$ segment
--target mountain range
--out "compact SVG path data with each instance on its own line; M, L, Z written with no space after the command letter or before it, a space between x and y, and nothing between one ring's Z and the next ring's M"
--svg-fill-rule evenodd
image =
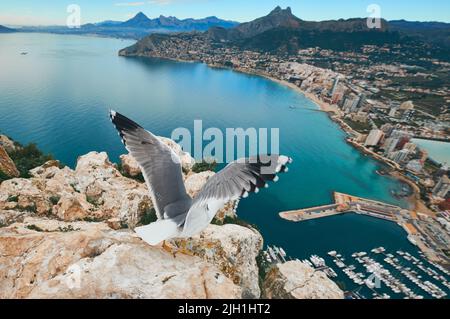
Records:
M306 47L319 47L329 49L350 49L364 45L380 45L390 43L400 43L411 38L415 38L443 46L450 47L450 23L424 22L392 21L381 20L380 28L368 29L366 18L359 18L322 21L318 22L301 20L294 15L289 7L285 9L277 7L268 15L250 22L243 23L233 28L225 29L217 27L210 28L207 33L209 38L215 41L229 42L244 49L253 49L265 51L273 51L277 50L294 51Z
M225 28L218 26L210 27L207 32L193 34L181 33L169 35L153 34L142 39L135 45L121 51L121 55L151 55L151 50L155 50L161 53L167 45L176 49L178 41L197 42L201 45L223 46L234 47L244 50L249 50L262 52L295 53L300 49L316 47L341 51L357 50L366 45L374 45L381 46L386 45L401 44L417 46L422 44L426 50L431 50L440 55L449 53L450 44L449 37L450 24L429 22L415 22L399 21L389 22L382 19L379 28L372 29L368 27L366 18L358 18L323 21L319 22L302 20L294 15L289 7L285 9L277 7L266 16L229 28Z
M418 40L442 47L450 48L450 24L439 22L414 22L402 20L389 21L381 20L381 28L375 29L367 28L367 18L359 18L322 21L307 21L300 19L294 15L289 7L285 9L277 7L266 16L248 22L239 24L238 22L223 20L214 16L201 19L181 19L162 16L152 19L148 18L144 13L140 12L127 21L107 21L85 24L76 29L70 29L64 26L36 27L24 27L19 31L32 32L44 32L68 34L91 34L116 37L140 39L154 33L192 32L191 31L205 32L204 36L213 41L231 43L244 49L253 49L267 51L283 50L288 51L294 51L298 48L316 46L333 49L349 49L366 44L380 45L386 43L395 43L408 40ZM10 32L14 30L3 27L0 32Z
M44 32L68 34L95 34L97 35L139 39L151 33L185 32L198 31L205 31L212 27L218 27L226 29L233 27L239 24L238 22L222 20L214 16L208 17L201 19L194 19L190 18L181 20L175 17L168 17L162 16L152 19L148 18L144 13L140 12L128 20L123 22L119 21L111 21L111 20L95 23L84 24L79 28L75 28L71 29L64 26L34 27L25 27L21 29L22 31L35 32Z
M257 19L253 21L241 24L228 30L224 30L219 27L213 27L208 31L210 36L215 39L233 41L252 38L264 33L282 29L294 31L316 31L321 32L325 31L342 32L364 32L371 31L367 26L366 19L357 18L346 20L335 20L316 22L302 20L293 15L290 6L285 9L277 7L268 15ZM376 31L386 31L387 27L387 22L383 19L381 28Z
M166 17L162 15L160 17L153 19L149 19L144 13L140 12L138 14L129 20L122 23L116 24L116 22L105 23L104 26L117 26L133 28L156 29L169 29L194 31L192 30L201 31L205 31L212 27L232 28L240 23L232 21L226 21L213 16L200 19L194 19L190 18L181 20L175 17Z
M15 32L16 30L0 25L0 33L8 33Z

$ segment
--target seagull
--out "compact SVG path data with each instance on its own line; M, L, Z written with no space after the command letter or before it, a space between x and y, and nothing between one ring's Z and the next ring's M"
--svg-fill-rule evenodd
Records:
M149 225L135 228L135 231L141 239L150 245L154 246L171 239L190 238L207 228L219 210L231 201L238 201L242 198L248 197L250 193L258 193L261 187L267 188L270 181L278 181L277 173L288 172L287 164L292 163L292 159L286 156L274 155L265 155L238 160L229 164L222 170L209 179L201 191L193 199L187 194L183 179L181 161L177 154L157 137L133 121L111 109L110 118L130 155L135 158L140 167L151 197L158 219L157 221Z

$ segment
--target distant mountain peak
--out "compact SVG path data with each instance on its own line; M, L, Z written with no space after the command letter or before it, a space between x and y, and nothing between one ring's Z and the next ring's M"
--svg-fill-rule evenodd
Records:
M292 14L292 11L290 7L283 9L278 5L275 9L270 12L267 16L259 18L250 22L244 23L236 27L234 32L238 32L237 36L245 38L251 37L276 28L299 28L302 21L298 18Z
M127 21L128 23L128 21L132 21L141 22L150 21L150 19L142 12L137 13L133 18L132 18Z
M143 12L139 12L132 18L123 23L122 25L128 27L143 27L150 23L151 23L151 21Z
M135 16L134 18L147 18L148 20L148 17L142 12L138 12Z
M279 6L276 7L276 8L269 13L269 15L280 14L280 13L285 14L292 15L292 11L290 7L288 7L285 9L283 9Z

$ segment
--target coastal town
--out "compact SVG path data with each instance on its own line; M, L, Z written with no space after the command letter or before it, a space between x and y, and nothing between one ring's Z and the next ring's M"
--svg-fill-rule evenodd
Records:
M447 163L439 163L429 156L428 152L414 143L414 139L427 139L441 141L449 141L450 95L444 80L442 85L425 85L422 80L449 73L450 63L431 58L421 58L421 64L427 64L439 68L439 72L426 72L423 67L387 61L395 61L398 54L406 51L394 46L364 46L360 52L337 52L315 48L303 49L294 54L284 54L250 51L218 43L202 34L193 32L179 34L175 36L155 35L151 49L137 55L191 62L202 62L212 67L232 69L236 71L263 76L299 91L318 105L322 111L327 112L332 120L339 124L347 134L347 142L367 155L379 161L382 167L377 173L394 177L403 182L404 188L392 195L396 197L409 199L413 216L404 220L409 234L416 237L433 251L432 256L439 256L440 263L449 264L450 243L447 235L450 230L450 182ZM373 53L377 55L386 54L385 61L370 62L370 58ZM123 49L119 55L133 55ZM421 81L422 86L418 88L415 83ZM329 68L319 67L325 63ZM404 58L412 63L412 59Z

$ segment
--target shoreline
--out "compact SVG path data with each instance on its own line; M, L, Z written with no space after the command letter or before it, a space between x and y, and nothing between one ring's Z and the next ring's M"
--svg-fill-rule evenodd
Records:
M363 154L370 156L370 158L393 169L386 175L395 179L399 182L409 185L413 191L411 195L405 198L406 202L417 212L430 216L435 216L435 213L431 211L421 199L420 196L420 190L416 184L401 172L401 170L397 163L391 161L369 150L353 141L351 142L347 138L347 142L353 147ZM294 84L284 80L280 80L263 73L255 72L245 69L238 69L226 67L218 67L207 64L210 67L227 69L246 74L260 76L279 84L292 89L298 93L301 94L314 103L322 111L328 114L330 120L339 125L340 128L348 135L360 136L361 134L350 127L340 118L335 115L340 115L340 110L326 102L321 100L314 94L306 92Z
M360 136L361 134L353 129L340 118L338 116L341 111L336 107L320 99L315 95L309 92L304 91L296 85L285 80L281 80L262 72L246 69L229 67L221 65L211 64L198 60L186 60L175 58L140 55L122 55L120 50L119 55L126 57L142 57L166 60L183 63L201 63L211 68L216 69L230 70L236 72L249 75L262 77L278 84L289 88L304 96L316 105L319 110L327 114L331 121L339 125L339 126L346 135ZM347 140L346 142L363 154L368 155L372 159L390 167L392 170L387 175L401 183L409 185L413 189L413 193L405 200L418 212L430 216L435 216L435 213L430 210L420 198L420 190L416 184L401 172L401 170L397 163L395 163L371 151L354 141Z
M412 189L413 193L405 199L412 207L415 211L431 216L435 216L435 213L430 210L420 198L420 190L415 183L402 173L396 162L388 161L383 157L370 151L363 146L347 140L348 143L363 154L370 156L373 160L377 161L384 165L387 165L393 169L387 175L402 183L409 185ZM340 110L326 102L321 100L313 94L304 91L294 84L284 80L280 80L265 74L261 74L257 72L253 72L245 70L229 68L232 70L251 75L261 76L274 82L292 89L301 94L318 106L321 111L326 112L329 116L330 120L338 124L343 131L348 135L353 135L358 136L362 134L354 130L349 126L340 118L333 116L339 114Z
M409 185L412 189L413 193L405 199L415 211L431 216L435 216L435 213L430 210L420 198L420 190L417 185L400 171L398 164L388 161L383 157L366 149L366 148L354 142L350 142L347 138L348 143L363 154L370 156L374 160L393 169L386 175L395 179L399 182ZM230 69L234 71L251 75L261 76L276 83L290 88L301 94L318 106L320 110L327 113L331 121L335 122L347 135L351 135L360 136L361 134L350 127L340 118L332 115L338 115L340 111L326 102L321 100L313 94L306 92L294 84L284 80L280 80L265 74L240 69L236 69L224 67L226 69Z

